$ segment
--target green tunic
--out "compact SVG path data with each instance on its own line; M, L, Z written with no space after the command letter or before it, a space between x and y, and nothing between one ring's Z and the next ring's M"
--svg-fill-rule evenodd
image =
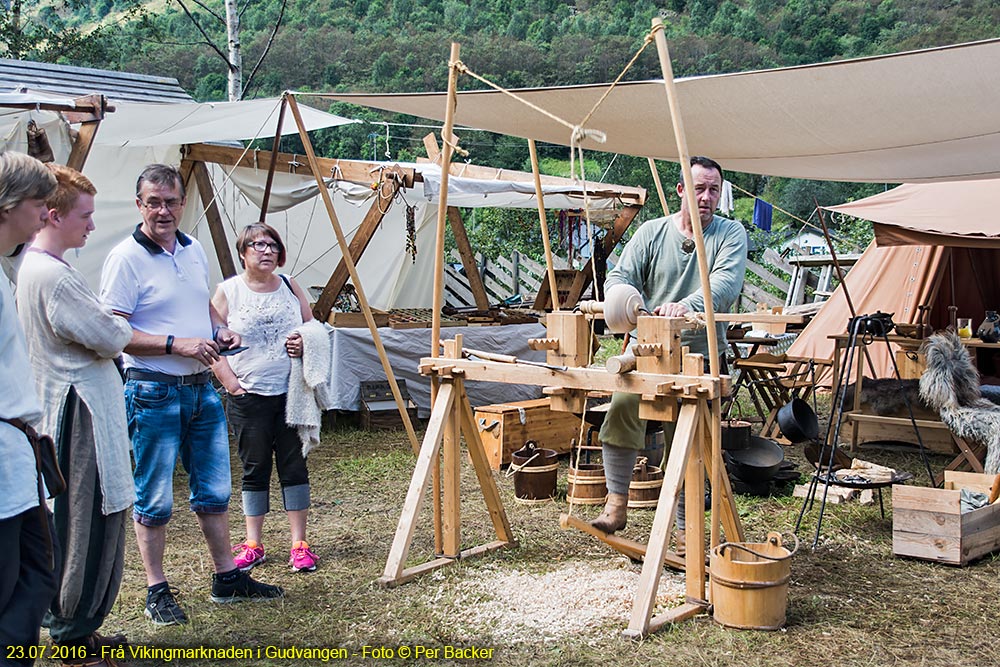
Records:
M682 303L695 312L704 312L704 304L696 252L687 253L681 248L685 238L674 222L675 216L651 220L642 225L626 245L619 262L608 274L605 287L625 283L638 289L650 311L660 305L673 302ZM714 310L728 313L742 289L747 255L747 235L741 223L715 215L712 222L703 231ZM645 421L638 419L638 395L615 393L599 435L603 443L631 449L643 449L645 441ZM704 331L684 330L681 342L693 353L707 354L707 337ZM717 337L720 357L724 358L726 342L724 324L717 324Z

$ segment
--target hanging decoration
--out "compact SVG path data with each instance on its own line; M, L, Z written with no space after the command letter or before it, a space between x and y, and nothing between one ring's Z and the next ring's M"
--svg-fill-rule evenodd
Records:
M405 208L406 226L406 251L411 257L413 263L415 263L417 253L416 240L415 215L415 206L407 204Z

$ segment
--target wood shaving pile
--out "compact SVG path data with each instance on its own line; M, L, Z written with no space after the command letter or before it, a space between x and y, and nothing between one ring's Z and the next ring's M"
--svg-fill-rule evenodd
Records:
M451 579L430 594L429 607L437 610L452 630L470 640L491 638L494 642L555 641L573 635L592 634L604 628L611 634L619 633L627 626L638 587L640 569L621 563L567 562L548 573L532 573L490 565L483 568L469 569L467 578L457 584ZM661 577L656 600L657 608L669 608L684 600L684 575L667 571Z

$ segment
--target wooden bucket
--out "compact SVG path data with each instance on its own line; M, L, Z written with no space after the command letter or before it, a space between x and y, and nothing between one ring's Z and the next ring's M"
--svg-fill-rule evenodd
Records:
M577 468L569 467L567 475L567 500L572 504L588 505L603 504L607 495L605 472L602 464L580 463Z
M664 474L660 467L648 464L646 458L640 457L634 467L628 495L628 508L655 508L662 488Z
M512 460L508 475L513 474L515 501L525 504L538 504L552 501L555 496L558 466L558 456L555 450L537 447L537 442L529 440L521 449L511 454Z
M711 551L710 563L711 581L711 594L715 621L723 626L742 629L777 630L785 625L788 587L790 575L790 559L798 547L797 539L795 548L790 552L782 544L780 533L770 532L765 543L721 543Z

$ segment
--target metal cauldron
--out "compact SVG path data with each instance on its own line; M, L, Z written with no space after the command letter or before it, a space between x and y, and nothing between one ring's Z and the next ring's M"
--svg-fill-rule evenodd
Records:
M779 444L772 440L758 436L751 436L749 448L741 450L728 450L724 452L727 468L732 475L747 483L767 482L775 476L784 460L784 450Z
M819 428L817 416L807 402L798 397L780 408L777 415L777 421L782 435L792 443L797 444L814 440L818 437Z

